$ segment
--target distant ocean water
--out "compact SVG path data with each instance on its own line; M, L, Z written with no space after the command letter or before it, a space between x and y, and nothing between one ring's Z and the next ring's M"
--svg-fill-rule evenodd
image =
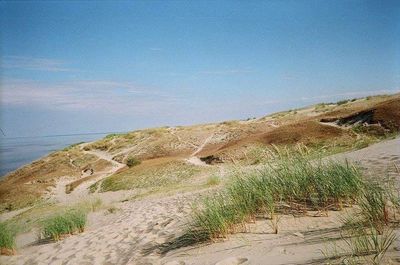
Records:
M50 153L64 148L72 144L82 142L88 142L100 139L107 135L109 133L98 133L94 134L84 134L64 135L54 136L32 137L26 137L12 138L0 137L0 179L6 174L22 166L38 159Z

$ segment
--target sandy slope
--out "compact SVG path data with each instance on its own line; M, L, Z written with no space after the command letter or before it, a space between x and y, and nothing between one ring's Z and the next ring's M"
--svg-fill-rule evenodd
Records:
M118 162L112 159L113 156L111 154L97 150L93 150L89 151L83 151L84 153L92 155L109 162L112 166L108 169L100 172L95 172L90 180L84 182L74 189L71 193L67 194L66 191L66 185L71 183L71 178L61 178L57 183L53 190L52 188L45 196L48 200L53 200L59 203L66 204L71 204L76 203L87 198L89 190L88 189L92 184L109 176L126 166L126 165ZM81 178L87 177L90 175L86 172L82 172ZM84 146L82 144L82 149Z
M207 164L198 157L196 155L201 152L208 143L213 138L214 134L211 135L205 139L205 141L191 154L189 158L185 159L187 162L196 166L208 166Z
M302 217L296 218L284 215L280 221L280 231L278 235L272 234L268 221L260 220L248 225L248 233L237 234L222 242L179 249L162 256L153 251L148 253L144 251L157 244L162 243L179 235L182 231L190 212L190 204L201 195L201 192L179 194L162 198L152 197L130 201L122 202L116 205L120 210L113 214L108 214L104 211L90 214L88 228L84 233L72 236L56 243L37 243L27 246L20 246L19 255L11 257L1 256L0 264L220 264L319 264L324 257L321 251L327 248L326 239L339 236L340 217L343 212L331 212L328 217ZM334 156L339 159L346 158L357 161L369 172L376 172L381 175L388 167L394 168L393 163L400 167L400 138L394 140L386 141L358 151ZM391 249L390 254L394 263L400 264L400 255ZM398 171L390 170L392 177L400 178Z
M57 243L37 244L23 248L19 256L9 257L1 257L0 261L9 264L140 264L141 262L148 261L152 264L159 257L150 255L145 258L142 257L142 251L153 244L160 243L175 236L175 231L179 231L180 227L184 222L184 218L190 210L188 203L193 200L194 195L190 194L186 194L165 198L151 198L138 201L122 203L118 205L119 209L116 214L106 214L106 212L96 213L91 214L89 221L89 227L84 233L69 237Z
M281 230L278 235L270 234L271 230L267 221L257 221L256 224L250 226L250 233L233 235L226 241L198 247L181 249L167 254L161 261L165 262L174 260L183 261L187 264L215 264L219 261L230 258L247 259L244 264L321 264L324 257L322 253L328 246L325 239L339 236L340 217L341 213L331 212L329 217L309 217L291 218L286 216L280 223ZM335 155L332 159L348 159L361 165L369 176L383 178L389 175L399 181L400 173L396 170L395 165L400 168L400 138L387 141L356 151ZM392 248L389 254L392 258L393 264L400 264L400 231L396 230L398 238L394 245L398 252ZM226 264L240 264L234 261Z
M258 148L272 144L290 144L300 142L306 144L319 144L325 141L329 142L333 140L332 144L338 141L349 147L357 140L354 131L348 129L346 124L367 119L371 124L366 130L378 135L386 130L400 130L400 94L388 96L380 96L352 101L345 104L321 104L300 109L276 113L257 119L249 119L245 121L227 121L219 123L172 127L164 127L133 131L129 133L110 135L98 141L71 146L51 154L8 174L0 182L0 213L33 205L40 198L56 185L56 189L52 190L57 200L66 203L73 202L86 196L86 188L96 181L101 180L119 169L129 156L145 162L160 158L171 159L189 159L186 161L196 166L205 165L199 158L211 156L217 160L229 163L248 158L246 154L256 152ZM326 125L343 120L344 127ZM65 195L66 187L68 192L74 189L73 194Z

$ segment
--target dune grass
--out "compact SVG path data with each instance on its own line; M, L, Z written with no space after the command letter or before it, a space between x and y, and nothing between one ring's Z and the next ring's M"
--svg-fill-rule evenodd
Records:
M398 195L395 195L393 185L389 185L385 186L381 184L366 182L357 203L358 209L354 214L344 217L341 233L341 240L330 244L329 249L323 253L326 258L327 264L389 264L386 255L392 244L396 241L397 237L394 230L399 223L399 213L400 207Z
M11 239L15 238L16 234L25 233L37 229L40 231L40 235L39 239L48 239L57 240L61 239L63 235L78 233L84 230L86 223L86 215L90 212L95 212L106 207L100 198L93 198L91 199L85 200L66 208L57 204L49 203L43 203L23 212L0 224L0 248L4 248L13 245L5 242L12 242ZM15 250L15 246L14 249L7 249L11 250ZM7 253L13 253L12 251Z
M393 228L387 227L380 233L376 230L374 226L367 226L357 223L357 225L350 228L352 229L347 228L342 231L341 240L342 245L338 245L336 241L332 247L323 253L325 257L325 264L371 264L375 265L382 264L388 264L386 257L387 252L396 239L396 235Z
M125 171L118 173L106 178L99 184L93 184L90 188L91 190L95 190L97 185L101 185L99 191L101 192L136 189L147 189L157 187L170 187L191 178L200 171L196 166L188 164L182 161L170 161L169 162L165 162L156 165L143 167L141 166L134 166Z
M317 140L306 144L301 142L294 144L284 144L276 145L272 144L270 148L265 148L265 146L259 145L255 145L248 148L244 153L244 159L241 159L240 156L243 156L243 153L238 154L238 158L235 158L236 162L242 160L241 164L256 165L261 165L267 163L272 160L281 159L295 154L310 157L308 158L318 159L343 152L362 149L381 141L398 137L399 133L397 132L386 133L382 135L375 135L364 132L357 132L358 136L355 138L349 135L343 136L339 138L335 138L324 140Z
M359 200L358 205L360 209L357 221L360 224L366 226L371 226L380 234L382 234L386 227L390 224L396 221L399 216L400 203L398 195L396 195L396 192L393 187L396 187L392 184L387 184L384 187L383 184L373 183L366 183L362 195Z
M73 209L49 218L43 220L42 225L42 236L47 239L51 239L56 241L60 240L62 236L77 233L83 232L86 224L87 214L85 211L77 209Z
M215 186L220 184L221 180L221 178L219 176L215 175L211 175L211 176L207 178L206 185L209 186Z
M192 217L184 234L172 241L159 246L159 250L164 253L174 249L202 242L225 238L228 234L245 231L247 223L261 217L269 219L274 233L279 233L279 216L283 214L304 215L309 211L325 211L328 215L328 210L338 210L357 204L357 218L345 224L343 228L346 233L352 233L347 241L353 248L353 252L360 252L361 246L367 249L366 253L377 255L376 260L380 259L394 241L394 235L388 228L399 211L399 200L387 187L364 180L359 170L347 162L317 160L300 152L293 154L276 150L274 158L260 170L249 173L238 172L223 190L212 196L208 196L193 207Z
M14 252L15 248L15 238L16 234L14 230L8 225L4 223L0 223L0 245L1 253L6 252L10 253Z
M245 224L259 216L265 217L271 220L274 232L278 233L278 222L277 215L285 213L298 214L303 214L310 210L326 211L332 209L339 210L348 205L354 204L362 192L363 184L360 172L353 166L348 163L343 163L332 161L312 160L306 156L296 154L292 156L283 156L272 163L266 164L262 170L250 173L238 173L223 191L206 198L193 208L192 220L184 234L173 242L168 242L161 247L162 252L199 242L207 241L225 237L229 234L241 231L245 228Z
M341 209L344 204L353 204L361 188L361 175L352 165L333 162L318 162L314 163L300 156L285 159L274 165L268 165L259 173L253 173L248 176L236 176L234 181L230 183L225 191L211 198L207 198L199 208L194 213L194 227L198 230L206 230L210 238L217 238L236 231L240 225L262 214L273 220L277 212L305 212L309 210L316 210Z

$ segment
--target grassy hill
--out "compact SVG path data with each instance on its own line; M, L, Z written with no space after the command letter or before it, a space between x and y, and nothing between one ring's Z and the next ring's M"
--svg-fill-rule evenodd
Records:
M96 142L78 144L50 154L5 176L0 182L0 212L13 210L32 205L41 200L52 191L61 178L68 182L65 192L69 193L79 187L84 187L90 192L102 192L129 189L153 189L185 187L206 175L216 174L218 167L206 166L217 164L233 165L238 164L247 165L259 163L261 153L265 151L265 147L277 145L282 146L301 145L314 152L327 154L366 147L370 144L392 136L400 131L400 94L395 94L342 101L335 103L323 103L299 109L276 113L255 119L229 121L213 124L207 124L182 127L166 127L134 131L124 134L112 134ZM129 161L137 161L139 165L131 166Z

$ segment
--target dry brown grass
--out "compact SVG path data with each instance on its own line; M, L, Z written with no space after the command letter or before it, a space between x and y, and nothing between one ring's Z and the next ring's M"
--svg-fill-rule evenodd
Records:
M244 122L239 121L170 128L166 127L136 131L124 134L110 135L101 140L85 146L86 150L98 150L107 151L122 163L130 156L135 157L143 161L142 165L131 169L145 171L158 166L153 163L158 159L181 159L187 157L195 151L211 135L215 135L197 155L201 157L212 155L216 157L221 157L227 163L229 156L241 159L245 158L248 149L268 146L272 144L283 145L290 145L296 143L301 143L312 146L321 145L330 147L339 146L342 141L348 148L357 135L353 132L345 128L339 128L319 123L321 119L337 119L370 109L374 110L373 121L387 127L394 127L396 131L400 129L400 94L390 96L380 96L350 101L343 105L331 104L322 112L318 112L315 106L296 110L283 112ZM96 157L82 152L77 145L65 150L53 153L48 156L19 169L11 173L0 182L0 211L15 209L34 204L50 186L54 186L57 180L63 176L71 177L71 180L78 179L83 168L90 167L97 171L103 170L108 166ZM71 183L72 189L91 177ZM363 142L360 146L366 146Z
M275 129L272 131L265 134L260 137L260 141L265 144L291 144L300 142L306 144L317 142L322 140L338 138L347 134L347 132L342 129L327 125L324 125L318 122L314 121L306 121L292 124L285 125Z
M377 117L382 120L390 119L394 118L398 120L399 115L398 113L400 98L400 94L396 94L391 96L380 96L372 97L369 99L363 99L348 103L349 104L334 107L331 111L322 114L316 117L317 120L324 119L337 119L356 114L358 112L364 111L369 109L373 109L377 110ZM397 116L391 116L391 112L397 113Z
M200 172L199 168L183 161L172 158L162 158L158 159L154 159L145 161L139 165L122 171L103 180L100 185L100 192L134 189L142 189L158 187L166 187L178 184L185 180L192 178L195 174Z
M47 191L50 187L54 186L60 177L67 176L72 179L77 178L81 175L81 170L88 165L96 170L101 170L105 168L109 162L105 161L97 160L97 157L83 153L77 146L67 151L60 151L53 153L42 159L25 166L7 175L4 179L0 181L0 212L7 210L12 210L32 205L39 201L42 194Z

